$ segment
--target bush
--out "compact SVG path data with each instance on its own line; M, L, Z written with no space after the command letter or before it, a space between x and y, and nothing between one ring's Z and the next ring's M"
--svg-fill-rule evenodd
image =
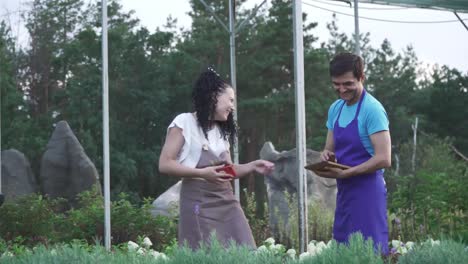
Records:
M110 253L106 251L104 247L100 246L94 246L90 247L79 243L73 243L69 245L59 245L48 248L42 245L28 251L23 254L15 256L6 256L0 257L0 262L5 264L28 263L78 263L82 264L109 263L122 264L133 263L137 264L164 263L164 261L156 261L154 257L147 255L140 255L129 253L122 251L118 251Z
M307 208L308 216L308 222L309 240L326 241L330 240L332 237L332 231L334 216L333 211L329 210L323 205L319 203L309 203ZM293 195L286 193L286 198L288 201L288 206L289 212L286 220L279 217L279 221L278 228L279 236L278 238L279 242L291 248L298 250L299 246L298 210L298 205L297 198ZM278 214L278 210L272 213Z
M250 193L244 188L245 200L246 198L246 203L243 209L246 217L251 228L252 232L254 238L257 243L266 239L271 236L271 232L269 226L268 207L265 203L264 208L263 215L259 215L258 209L257 209L255 197L255 193Z
M60 199L49 199L37 194L33 194L25 196L19 197L15 202L7 201L0 208L0 236L6 240L12 240L17 237L21 237L25 238L24 243L31 244L38 242L57 241L60 236L56 231L56 226L62 219L64 215L56 214L56 212L64 200Z
M453 264L468 263L468 249L463 244L453 241L449 240L443 241L438 245L431 245L430 243L426 243L410 251L406 254L400 257L398 263L405 264L413 264L420 263L429 264L434 263Z
M95 190L80 193L77 200L79 208L61 212L59 206L61 199L47 199L39 195L33 195L21 198L14 202L5 203L0 209L0 236L8 241L18 237L29 238L23 242L30 245L38 243L47 244L51 242L70 242L74 240L83 240L90 244L100 243L103 237L104 229L104 208L102 196ZM130 240L136 240L138 236L146 236L155 242L154 248L160 250L171 243L176 236L176 230L177 224L171 219L162 216L154 217L150 214L151 200L146 199L141 207L134 206L128 200L126 194L121 194L118 200L111 203L112 244L124 243Z
M399 175L389 173L389 188L394 191L389 191L389 210L399 219L394 227L399 228L394 230L391 239L396 239L418 241L424 240L430 237L448 236L455 240L461 238L464 242L468 242L468 213L467 201L468 194L465 190L468 183L468 167L466 162L455 158L449 142L429 137L422 137L418 146L415 172L411 172L411 162L412 144L405 144L400 147L401 167Z
M372 264L383 264L384 262L379 253L377 253L374 249L373 243L371 239L365 241L361 233L356 233L351 235L348 245L332 241L329 247L324 249L318 254L314 256L302 258L300 263L321 263L325 264L332 263L361 264L361 263Z

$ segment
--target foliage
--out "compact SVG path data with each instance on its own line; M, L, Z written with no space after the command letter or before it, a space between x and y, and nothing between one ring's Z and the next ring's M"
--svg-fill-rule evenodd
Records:
M320 254L316 254L312 256L303 258L300 263L357 263L379 263L383 264L384 262L380 255L375 251L372 240L364 240L363 236L359 232L351 235L348 245L332 241L328 247L326 247L320 251Z
M328 210L325 206L319 203L309 203L307 208L308 216L308 224L309 238L310 240L327 241L332 238L332 229L334 216L332 211ZM298 205L297 199L294 194L293 196L286 192L286 196L288 207L288 218L284 220L282 216L278 216L279 222L277 228L278 234L278 241L288 247L298 250L299 248ZM276 210L272 213L278 214L278 210Z
M442 233L456 239L461 238L468 242L467 210L468 210L466 201L468 197L464 187L468 184L468 167L465 162L454 159L449 142L430 137L420 137L417 152L417 165L415 173L411 173L410 154L412 150L411 144L404 144L401 148L400 156L402 157L401 174L391 176L391 181L396 185L395 191L390 194L389 210L395 214L398 219L399 234L403 240L423 240L428 237L439 237Z
M104 210L102 197L95 191L88 191L80 194L78 199L79 207L62 213L59 199L48 199L38 195L24 197L14 202L6 202L0 209L0 236L9 241L19 237L23 237L22 242L27 245L34 245L38 243L46 244L60 242L68 242L76 240L81 240L90 243L102 243L104 231ZM135 240L140 236L146 236L157 242L153 247L158 250L164 249L176 237L176 224L172 220L162 216L153 217L150 213L151 199L146 199L141 207L134 206L127 201L128 196L122 194L119 200L113 202L111 206L112 244L119 244L130 240Z
M404 255L399 258L398 263L404 264L423 263L445 263L449 264L462 263L468 263L468 254L466 246L460 243L450 240L442 240L438 246L434 246L429 243L423 244L422 246L418 247Z
M263 241L272 235L269 228L268 219L268 210L264 210L263 215L258 215L258 208L256 204L255 195L253 192L249 194L245 188L244 191L244 196L246 200L246 204L243 208L246 217L250 226L255 241ZM266 205L263 207L268 208Z
M61 222L64 215L56 214L56 210L60 209L60 204L64 200L52 200L36 194L32 194L32 195L20 197L15 203L7 201L0 208L0 236L6 240L13 240L18 237L23 237L22 241L26 244L47 243L49 240L56 241L60 235L56 231L57 223Z

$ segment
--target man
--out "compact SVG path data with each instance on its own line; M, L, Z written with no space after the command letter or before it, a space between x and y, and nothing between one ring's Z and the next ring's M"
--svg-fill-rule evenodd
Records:
M348 169L328 168L315 171L320 177L336 178L338 189L333 234L334 239L340 242L347 242L351 233L361 232L365 239L372 238L376 249L380 248L382 254L388 254L388 234L385 181L383 177L384 169L391 166L391 143L388 117L381 103L364 89L364 64L362 58L350 53L342 53L335 56L330 63L330 73L333 86L340 98L329 107L327 126L328 132L325 146L320 158L325 161L334 161L352 167Z

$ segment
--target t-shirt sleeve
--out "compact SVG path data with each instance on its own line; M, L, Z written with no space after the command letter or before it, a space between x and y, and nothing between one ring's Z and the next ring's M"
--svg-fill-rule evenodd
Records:
M328 129L329 130L333 130L334 124L334 120L336 119L338 111L339 111L339 104L340 100L337 100L331 105L328 111L328 116L326 124L326 126Z
M382 131L388 131L389 129L389 120L386 112L383 106L379 103L375 104L373 104L372 107L368 113L367 120L366 125L367 123L367 130L369 135Z
M181 162L188 156L190 148L191 143L190 124L189 116L185 113L184 114L180 114L172 121L168 127L167 131L168 133L171 128L176 127L182 129L182 133L185 141L183 146L181 150L178 155L178 161Z

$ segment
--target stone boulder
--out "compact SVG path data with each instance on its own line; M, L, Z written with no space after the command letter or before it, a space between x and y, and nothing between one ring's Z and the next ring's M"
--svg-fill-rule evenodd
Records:
M31 194L39 191L39 187L33 173L29 162L25 155L16 149L8 149L10 150L1 151L1 192L4 196L5 200L12 200L20 196Z
M48 143L44 154L41 161L40 175L41 189L43 194L53 198L62 197L68 200L72 207L75 201L76 195L82 192L91 189L96 183L99 187L99 176L96 168L87 155L66 121L61 121L56 124L55 129Z
M297 168L296 149L280 152L276 151L271 142L266 142L260 152L260 158L275 163L275 168L273 172L264 178L267 188L269 216L270 227L275 235L279 237L279 233L278 225L281 224L283 229L287 232L289 228L288 221L289 211L288 198L295 196L296 200L298 196L297 192L298 180ZM336 204L336 195L337 191L335 179L329 179L320 177L311 171L307 171L307 202L310 206L311 203L319 204L323 207L333 212ZM308 149L307 148L307 164L320 161L320 152Z
M154 216L161 215L169 217L177 217L179 214L179 202L181 185L182 181L178 181L177 183L172 186L157 198L152 204L151 214Z

